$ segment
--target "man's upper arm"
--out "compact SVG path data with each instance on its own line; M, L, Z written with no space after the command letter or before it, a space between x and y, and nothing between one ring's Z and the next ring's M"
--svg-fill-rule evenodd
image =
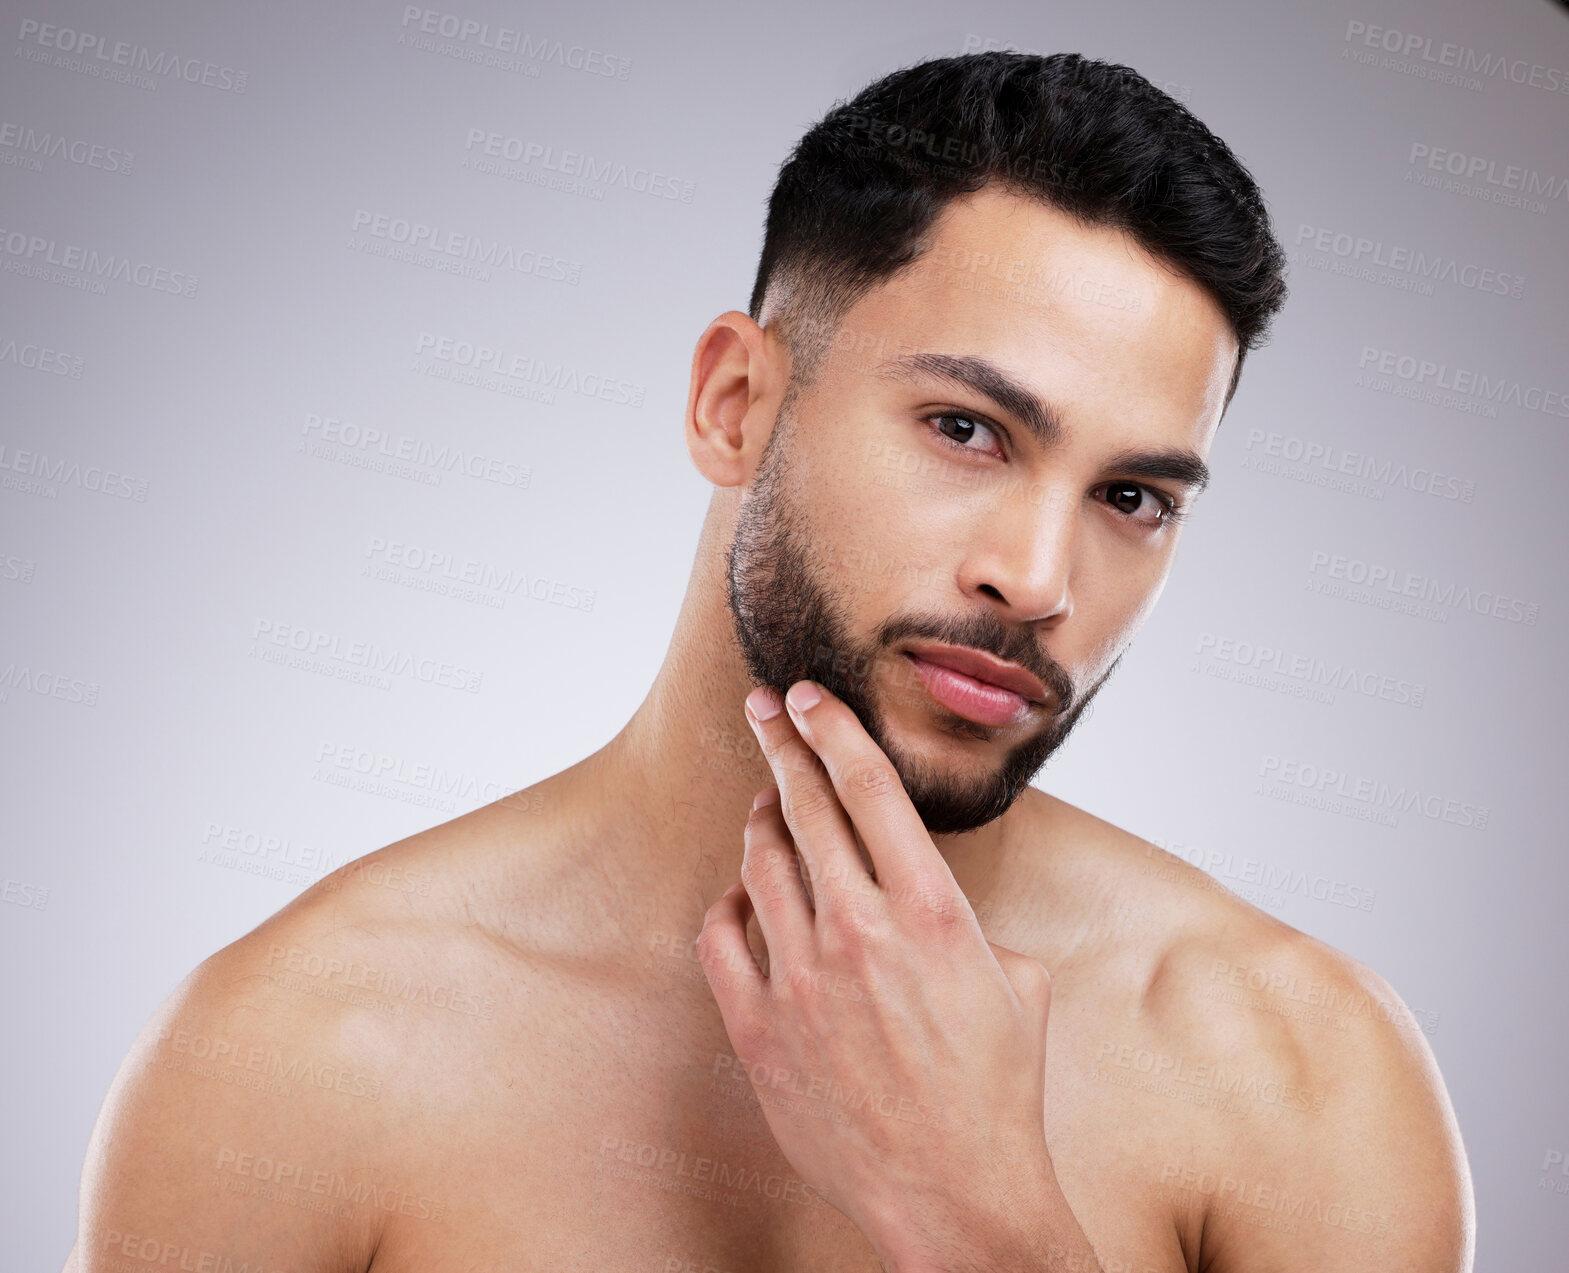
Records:
M1275 1050L1289 1052L1301 1085L1266 1129L1252 1127L1250 1161L1227 1199L1214 1199L1205 1224L1206 1244L1218 1257L1206 1265L1216 1273L1262 1268L1319 1273L1469 1273L1474 1255L1474 1201L1459 1128L1431 1050L1417 1022L1392 988L1372 970L1309 939L1298 944L1278 963L1291 969L1290 989L1253 1005L1285 1023L1274 1031Z
M363 1059L347 1054L338 1005L279 991L265 968L267 943L254 934L206 960L162 1005L135 1040L113 1081L92 1135L82 1175L79 1232L66 1273L118 1273L126 1269L280 1269L295 1273L363 1273L375 1246L380 1221L376 1208L355 1202L376 1179L376 1082Z

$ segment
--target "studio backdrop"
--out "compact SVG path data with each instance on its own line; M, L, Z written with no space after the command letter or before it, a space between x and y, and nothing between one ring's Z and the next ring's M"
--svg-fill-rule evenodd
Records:
M1439 1060L1474 1169L1481 1271L1555 1273L1569 1260L1569 1058L1563 566L1569 528L1569 11L1545 0L1132 3L501 3L7 3L0 96L0 908L6 1046L0 1050L6 1268L58 1269L73 1241L83 1152L110 1079L140 1026L190 969L343 862L539 781L603 745L642 701L669 641L710 492L681 442L692 346L711 317L748 304L772 179L796 138L833 103L910 61L980 49L1075 51L1128 64L1181 100L1233 147L1261 184L1290 261L1290 296L1268 346L1252 355L1209 457L1216 476L1186 528L1173 575L1151 619L1039 786L1201 866L1218 885L1374 967L1397 988Z

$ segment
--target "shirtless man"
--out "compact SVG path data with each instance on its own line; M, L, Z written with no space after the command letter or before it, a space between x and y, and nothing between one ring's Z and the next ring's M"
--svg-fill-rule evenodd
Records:
M1077 59L986 53L901 70L824 118L780 173L751 312L724 312L700 336L692 362L684 441L714 493L669 654L645 702L606 747L544 782L349 863L196 969L151 1019L112 1084L87 1154L72 1269L84 1273L411 1273L1068 1270L1113 1273L1438 1273L1471 1268L1474 1211L1460 1134L1432 1055L1394 991L1371 970L1234 897L1173 856L1027 784L1101 685L1160 593L1242 359L1281 302L1280 254L1249 175L1185 110L1127 71ZM1183 723L1152 718L1137 753L1182 739Z

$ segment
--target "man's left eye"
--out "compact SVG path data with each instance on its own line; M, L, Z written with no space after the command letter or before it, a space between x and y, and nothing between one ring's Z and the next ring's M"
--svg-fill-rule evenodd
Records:
M929 418L936 422L939 433L946 439L965 449L985 451L986 447L978 447L969 445L975 437L977 429L996 446L999 442L995 431L985 423L964 415L953 413L946 413ZM947 425L953 425L953 431L949 431Z
M1176 520L1173 508L1148 488L1136 483L1122 482L1111 484L1104 488L1108 503L1133 520L1153 525L1166 520Z

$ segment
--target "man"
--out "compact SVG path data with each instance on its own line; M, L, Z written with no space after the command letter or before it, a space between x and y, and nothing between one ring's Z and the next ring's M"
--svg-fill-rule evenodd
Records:
M67 1269L256 1271L745 1270L1468 1270L1473 1202L1458 1128L1430 1051L1394 992L1372 971L1220 890L1174 857L1027 784L1102 685L1161 591L1243 360L1283 301L1282 258L1254 183L1229 150L1183 108L1126 68L1072 57L982 53L902 69L826 115L780 171L750 313L720 314L696 343L684 429L690 457L715 489L672 645L645 703L604 749L534 787L352 862L192 972L139 1036L107 1096L84 1169L80 1234ZM1184 723L1153 715L1120 764L1183 740Z

